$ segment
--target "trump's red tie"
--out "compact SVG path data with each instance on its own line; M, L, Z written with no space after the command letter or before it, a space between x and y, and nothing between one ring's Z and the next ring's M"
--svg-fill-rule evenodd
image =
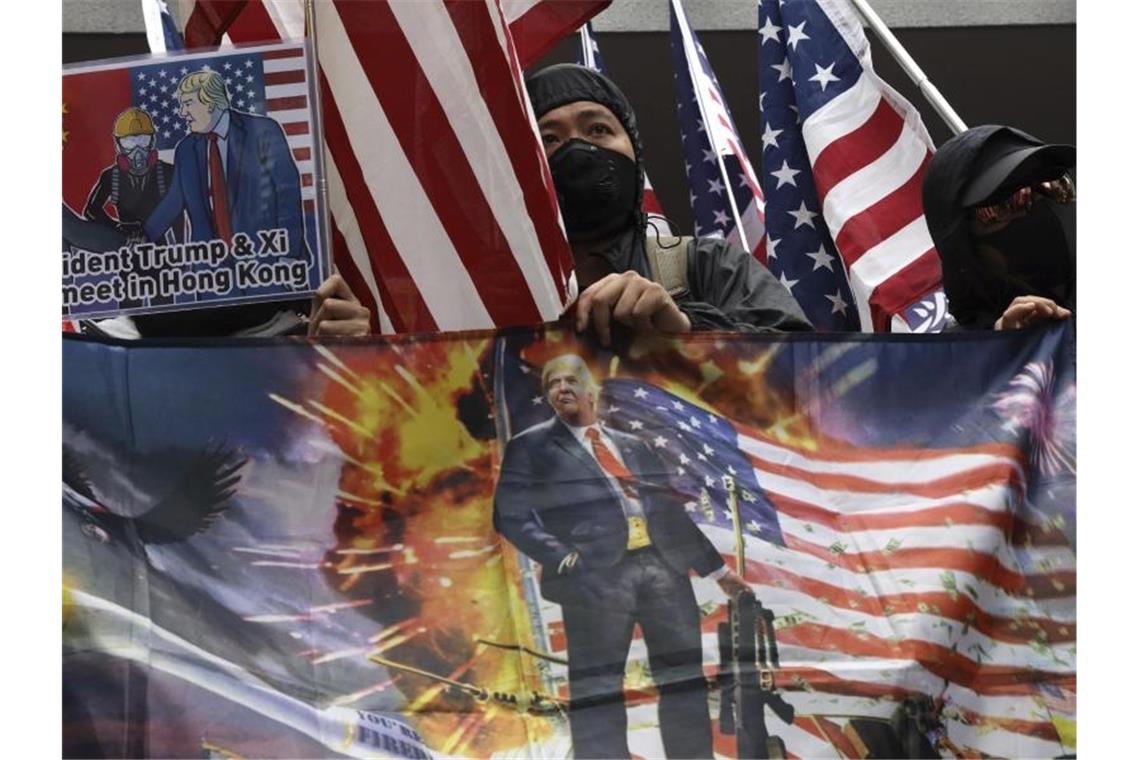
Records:
M210 193L214 230L216 237L229 242L232 238L232 233L228 203L227 189L218 141L219 135L215 132L209 132L209 171Z
M586 435L591 441L594 454L602 469L617 480L621 485L624 492L629 496L636 496L636 491L634 487L635 479L633 475L601 440L601 433L597 428L591 427L586 429Z
M633 500L638 498L633 475L602 441L600 432L597 428L591 427L586 429L586 435L590 439L595 457L604 471L617 480L626 496ZM630 550L641 549L653 543L648 532L648 525L644 515L638 507L633 514L627 512L628 536L626 548Z

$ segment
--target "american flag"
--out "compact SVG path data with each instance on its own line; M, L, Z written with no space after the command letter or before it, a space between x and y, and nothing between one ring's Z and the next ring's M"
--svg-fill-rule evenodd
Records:
M951 346L909 343L810 346L804 342L771 378L777 389L790 382L802 396L795 409L821 426L858 430L853 442L803 430L780 420L761 430L640 380L615 376L604 380L600 406L605 425L638 437L656 451L681 502L731 566L735 566L733 522L723 479L730 475L736 484L747 557L745 576L762 602L775 613L782 668L777 675L783 696L798 709L792 727L770 718L768 724L799 757L833 756L851 719L889 719L905 697L927 694L940 705L946 741L971 756L1046 757L1065 753L1066 735L1057 727L1076 719L1073 700L1060 698L1075 693L1076 558L1057 509L1045 507L1045 491L1061 490L1033 460L1036 433L1008 424L1008 413L991 402L1022 391L1023 373L1008 365L1011 350L995 345L994 364L985 388L932 392L949 401L936 411L906 409L897 421L887 411L898 406L894 385L884 393L867 373L868 366L921 366L921 377L936 374ZM537 384L537 366L514 360L510 347L504 352L501 388L520 388L504 406L508 435L550 415ZM706 674L716 673L716 624L724 619L723 598L710 581L695 581L698 603L702 605ZM566 651L560 608L535 597L530 600L542 622L535 638L557 655ZM1068 381L1044 402L1062 417L1071 402ZM651 709L652 695L628 694L632 710ZM645 661L644 643L637 638L630 653L630 663ZM824 400L823 394L845 394L843 404ZM906 444L920 435L924 446Z
M967 734L975 750L1003 756L1052 756L1062 752L1049 716L1039 710L1041 684L1051 684L1050 695L1075 688L1075 556L1059 531L1045 532L1022 523L1014 506L1025 495L1028 459L1015 443L996 442L945 449L867 448L820 440L809 446L784 441L777 432L757 430L710 412L650 384L628 379L609 379L603 391L607 425L643 438L659 454L689 513L732 566L735 536L724 483L726 474L735 479L748 556L746 576L762 602L776 613L785 695L802 715L791 728L772 720L768 725L806 756L828 755L830 741L806 714L887 715L906 690L942 699L949 707L949 739ZM715 627L705 622L706 651L715 651ZM1072 706L1054 698L1049 706L1073 716ZM796 692L799 683L810 683L815 692Z
M764 150L762 164L770 238L781 240L772 267L789 279L807 284L824 269L846 269L848 290L815 291L814 299L827 299L836 311L853 305L862 330L939 331L946 320L946 303L940 289L941 266L923 216L920 185L934 148L917 111L873 72L869 45L859 20L847 0L761 0L759 4L759 59ZM780 234L778 224L790 229Z
M593 32L591 22L579 28L579 44L576 48L576 62L608 77L608 73L596 38ZM646 171L644 178L642 209L649 214L664 217L664 213Z
M374 328L384 332L455 330L538 322L557 318L566 304L573 263L560 220L553 186L522 83L520 68L607 5L608 0L470 2L445 0L438 2L313 2L319 57L325 160L334 260L355 293L374 315ZM299 0L236 3L229 0L179 0L174 9L189 46L305 37L305 4Z
M723 237L740 245L764 263L765 217L763 195L751 164L743 148L719 84L700 43L692 31L679 0L670 0L670 37L675 69L674 73L686 175L690 186L689 196L695 222L695 235Z

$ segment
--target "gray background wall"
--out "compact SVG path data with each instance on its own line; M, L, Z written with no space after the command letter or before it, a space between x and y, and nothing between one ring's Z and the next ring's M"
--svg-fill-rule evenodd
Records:
M873 6L967 124L1004 123L1015 125L1047 141L1076 143L1076 13L1074 0L872 0ZM692 225L683 173L668 34L668 0L616 0L594 23L602 52L612 75L633 101L646 145L646 165L667 214L684 230ZM747 151L758 164L761 131L757 109L756 10L755 0L686 0L685 6L720 81ZM64 0L63 62L148 53L139 0ZM951 134L874 35L870 34L875 71L918 107L936 145ZM574 59L573 40L560 42L538 65Z

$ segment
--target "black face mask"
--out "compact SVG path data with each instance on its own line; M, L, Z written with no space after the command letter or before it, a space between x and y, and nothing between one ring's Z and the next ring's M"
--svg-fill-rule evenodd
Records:
M590 242L611 237L632 223L635 217L637 192L637 165L623 154L575 138L570 140L549 157L549 164L568 237L571 242Z
M1025 216L1012 220L1006 227L994 233L978 238L979 243L998 249L1005 261L1012 295L1039 295L1048 297L1069 308L1075 307L1076 252L1075 237L1076 203L1060 204L1050 199L1036 198L1032 207Z

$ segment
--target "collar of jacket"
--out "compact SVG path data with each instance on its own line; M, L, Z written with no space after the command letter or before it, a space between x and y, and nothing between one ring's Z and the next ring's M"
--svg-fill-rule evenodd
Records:
M638 223L624 232L604 247L596 249L591 248L590 253L601 256L607 261L614 273L622 273L631 269L644 277L651 278L651 274L647 256L645 250L645 219L644 214L638 214Z

